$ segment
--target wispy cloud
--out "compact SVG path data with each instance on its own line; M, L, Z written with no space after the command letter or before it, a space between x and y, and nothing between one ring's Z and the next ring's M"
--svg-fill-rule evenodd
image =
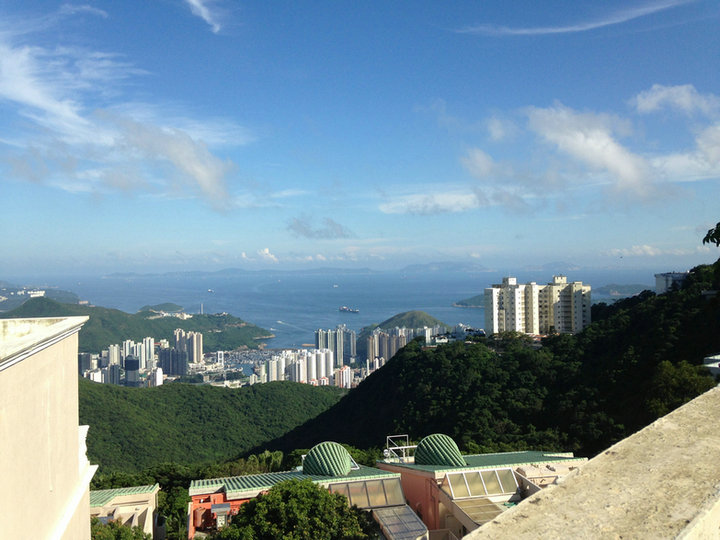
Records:
M713 116L720 113L720 98L711 94L700 94L691 84L672 86L666 86L655 83L650 89L639 93L632 101L639 113L650 113L658 111L666 107L673 108L690 115L698 113L708 116Z
M653 257L670 255L679 256L683 256L698 253L704 253L709 251L708 246L699 246L694 249L665 249L645 244L641 245L635 245L629 248L615 248L602 253L607 256L624 257Z
M493 116L486 121L485 125L489 136L492 141L500 141L509 139L515 136L519 131L517 126L510 120L496 116Z
M297 236L308 238L321 239L336 239L349 238L353 236L352 232L344 226L329 218L325 218L321 227L314 227L312 218L305 217L296 217L291 220L287 227L288 230Z
M129 154L138 154L145 159L169 164L179 175L179 179L188 179L199 189L202 194L216 206L223 207L228 198L224 179L233 166L231 162L222 161L211 153L204 143L192 139L186 132L176 129L170 130L151 125L139 123L130 119L122 118L116 120L119 128L115 143L116 147L127 149Z
M592 21L584 21L568 25L560 26L528 27L512 27L483 24L467 27L457 30L458 33L479 34L493 36L527 36L560 34L584 32L627 22L688 3L693 0L666 0L658 2L650 2L639 6L627 8L610 13L603 17Z
M285 189L271 194L268 196L274 199L283 199L303 196L309 193L307 190L297 189Z
M473 148L468 151L467 155L461 158L461 162L470 173L477 178L481 179L489 176L496 172L497 167L492 157L481 149L477 148Z
M217 156L210 148L246 144L254 139L249 131L227 120L194 118L171 110L167 107L122 100L125 82L147 74L116 54L73 47L58 46L52 49L37 46L13 44L13 32L0 32L0 103L5 103L23 122L13 121L11 115L5 114L4 157L8 172L18 178L45 182L70 192L101 192L111 190L163 192L175 196L183 191L197 194L217 208L227 208L234 199L228 196L227 179L234 167L232 163ZM85 11L82 6L68 6L66 12ZM26 43L30 35L24 33L22 42Z
M75 4L63 4L58 11L60 15L65 15L88 14L99 16L103 18L108 18L108 13L105 11L96 7L86 4L79 5Z
M432 192L418 193L389 197L387 201L379 205L379 209L385 214L409 214L428 215L461 212L477 208L484 205L472 190L463 191L457 190L453 191L447 190Z
M209 0L185 0L186 3L190 8L193 14L203 19L211 28L214 33L220 32L221 26L218 20L218 15L211 6L212 2Z

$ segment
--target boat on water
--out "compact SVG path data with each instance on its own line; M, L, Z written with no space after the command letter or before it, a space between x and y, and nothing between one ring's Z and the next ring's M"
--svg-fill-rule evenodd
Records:
M352 308L345 306L341 306L339 309L340 312L353 313L359 313L359 309Z

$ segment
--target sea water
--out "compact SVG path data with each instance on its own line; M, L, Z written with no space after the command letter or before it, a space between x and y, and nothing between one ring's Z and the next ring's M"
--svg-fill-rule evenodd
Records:
M268 348L296 347L314 343L314 330L334 328L341 323L356 332L369 325L380 323L398 313L415 310L423 311L451 326L462 323L478 329L484 327L484 309L480 308L457 308L452 303L483 293L485 286L502 281L502 275L490 272L422 272L416 273L367 271L350 273L340 272L251 272L183 273L156 275L117 275L56 280L54 284L75 293L92 304L134 313L144 306L170 302L180 305L188 313L217 313L226 312L270 331L275 337L266 341ZM652 283L652 272L623 273L602 272L593 274L586 273L568 276L570 280L578 280L598 286L614 283ZM528 272L516 274L519 282L533 280L542 283L550 281L552 276ZM359 313L340 312L340 305L356 309Z

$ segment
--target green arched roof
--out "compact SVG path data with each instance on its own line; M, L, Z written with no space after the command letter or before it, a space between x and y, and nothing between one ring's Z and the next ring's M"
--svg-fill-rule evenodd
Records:
M322 442L313 447L306 456L303 463L303 473L309 475L334 476L346 476L350 472L352 465L351 459L349 454L345 448L339 444L334 442Z
M431 434L422 439L415 449L415 464L422 465L465 467L467 465L453 439L446 435L442 434Z

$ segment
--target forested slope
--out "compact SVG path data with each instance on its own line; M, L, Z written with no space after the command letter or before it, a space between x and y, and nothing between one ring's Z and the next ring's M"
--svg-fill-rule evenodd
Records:
M537 448L575 451L583 455L592 455L715 385L715 381L698 365L704 356L720 352L720 298L706 291L720 289L720 263L694 268L683 289L658 296L651 292L596 310L600 318L579 335L560 335L545 339L542 349L535 349L524 336L506 335L478 344L455 343L426 350L416 341L404 348L388 363L328 411L263 448L286 450L309 447L319 441L333 439L363 448L383 446L387 434L408 433L416 439L436 431L450 434L465 450L484 451Z
M316 387L287 382L277 382L234 389L173 383L154 388L130 388L94 383L80 378L79 385L80 424L90 426L87 440L90 462L101 465L101 471L136 471L166 462L189 464L226 460L246 453L252 448L278 436L314 417L338 401L344 391L331 387Z

